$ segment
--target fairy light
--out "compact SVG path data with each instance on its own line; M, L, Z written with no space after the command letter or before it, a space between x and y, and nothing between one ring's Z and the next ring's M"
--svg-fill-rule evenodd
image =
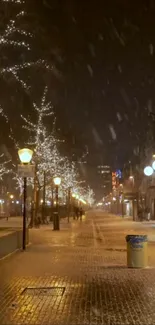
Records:
M27 117L21 115L23 122L23 128L28 131L28 140L26 144L30 147L32 147L34 151L33 159L33 163L37 166L37 178L38 186L42 188L44 178L43 171L45 170L48 174L46 178L47 182L51 179L51 175L56 171L58 171L58 167L62 160L56 145L59 141L55 136L52 131L49 135L44 124L44 119L50 116L54 116L53 108L51 102L48 102L47 97L48 92L48 88L45 87L41 101L39 106L33 101L33 109L36 114L37 118L36 122L33 122L29 116ZM32 185L33 181L29 180L28 182ZM55 124L55 118L54 121Z
M11 73L17 81L21 84L24 89L29 90L30 88L31 87L27 85L27 83L22 80L18 75L18 74L21 70L26 69L32 67L34 68L39 66L40 68L44 68L50 70L51 72L53 68L49 65L43 60L39 60L35 62L27 62L23 64L15 65L11 67L7 67L0 69L0 74L2 75L7 73Z
M92 206L93 205L95 200L94 197L95 195L93 190L88 186L88 188L87 188L85 197L86 203L87 201L89 205Z
M5 158L4 154L1 154L0 157L0 179L2 179L4 175L4 174L8 174L10 171L9 167L8 169L8 163L11 161L9 160L6 161L4 160Z
M7 4L8 6L10 5L14 5L14 3L17 7L18 12L14 17L13 19L10 19L4 30L0 33L0 48L2 53L3 47L8 47L20 49L20 47L22 51L24 49L30 52L31 48L29 41L33 36L31 33L21 28L20 30L19 25L19 23L21 18L25 16L26 14L22 7L26 2L23 0L1 0L1 2ZM45 60L39 59L39 60L30 62L26 62L19 64L10 65L5 67L0 67L0 74L3 77L8 73L13 75L14 79L26 90L29 90L30 88L26 81L22 80L19 75L20 71L24 69L31 68L31 67L36 68L40 67L41 68L50 70L48 71L53 71L53 66L50 66Z
M22 4L26 2L23 0L2 0L2 2L10 3L17 4Z
M42 188L44 180L44 176L43 171L46 170L46 191L47 197L51 197L51 181L54 175L58 175L62 178L62 182L60 188L60 195L66 191L69 187L74 187L75 190L82 193L82 189L83 182L79 181L79 175L75 163L71 162L65 157L61 156L59 151L58 146L61 141L55 137L55 118L52 105L47 99L48 92L48 88L45 87L41 101L39 106L34 101L33 106L33 110L35 111L37 118L36 122L33 122L29 116L27 117L20 115L24 123L23 128L28 131L28 140L26 145L34 150L33 162L37 167L37 180L38 188ZM53 118L53 130L49 135L44 124L44 119L50 116L54 117ZM31 179L27 182L33 187L33 180Z
M9 45L17 47L23 47L27 49L28 50L30 50L30 46L28 42L24 41L14 40L11 39L15 33L23 36L23 35L27 37L32 37L32 34L22 29L20 29L17 27L16 26L16 22L20 17L25 15L25 11L21 10L17 13L19 14L16 14L15 19L10 19L5 29L1 35L0 36L0 45L5 45L9 46ZM6 0L2 0L2 2L7 3L20 4L20 5L25 3L24 1L12 0L14 1Z
M3 109L0 105L0 114L5 120L9 127L9 137L13 142L15 146L16 149L19 149L19 145L18 144L15 140L14 133L13 135L13 130L9 122L8 116L5 114Z

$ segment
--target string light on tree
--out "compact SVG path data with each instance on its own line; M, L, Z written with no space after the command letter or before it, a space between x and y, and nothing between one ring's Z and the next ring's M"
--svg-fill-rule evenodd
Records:
M0 157L0 179L2 179L4 175L9 173L10 171L11 173L11 169L9 168L8 167L9 162L10 164L10 160L5 160L5 158L4 154L1 154Z
M23 19L28 14L22 9L26 6L26 2L23 0L1 0L2 9L1 7L2 16L5 16L5 10L7 13L16 12L13 18L9 19L8 23L4 26L2 26L2 30L0 34L0 44L1 58L7 58L7 66L6 64L6 60L1 59L0 66L0 74L4 79L6 74L11 74L17 82L21 84L23 88L28 90L30 87L27 80L23 80L23 75L26 79L28 74L22 74L22 79L19 74L25 69L32 68L39 68L38 67L45 69L53 70L53 67L49 65L46 61L39 58L36 61L36 54L32 52L31 40L35 37L33 34L26 30L22 27L23 23ZM35 57L35 61L29 61L30 53L27 57L27 52L31 52L31 57ZM10 51L12 51L11 61L9 60L10 55ZM11 10L15 8L13 7L17 7L17 10ZM25 29L25 21L24 23L24 27ZM2 55L4 50L4 56ZM13 63L13 57L15 62ZM7 55L7 50L8 52L8 58ZM28 58L28 60L25 59Z

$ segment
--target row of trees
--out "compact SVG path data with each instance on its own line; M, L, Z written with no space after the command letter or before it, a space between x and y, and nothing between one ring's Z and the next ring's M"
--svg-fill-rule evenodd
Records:
M32 120L31 116L27 117L21 115L21 123L24 134L25 141L16 139L13 130L13 126L10 127L10 133L11 137L14 142L14 148L17 152L18 148L26 147L30 148L34 151L32 163L36 166L35 180L31 179L28 179L28 186L32 191L33 189L35 206L35 217L37 217L37 213L39 205L44 186L46 189L46 199L51 199L53 188L53 177L57 175L61 177L62 181L60 189L60 195L63 201L65 201L66 195L69 189L80 197L90 205L92 205L94 200L94 195L93 190L86 186L85 181L81 179L78 171L76 162L71 160L66 156L61 155L61 147L64 141L58 138L55 128L56 120L51 103L47 101L47 94L48 90L46 86L41 101L40 106L33 102L34 123ZM3 153L0 157L0 175L1 179L6 173L10 174L15 182L15 185L22 195L23 187L23 181L18 175L16 162L12 159L6 160ZM46 120L50 118L51 120L50 132L46 126ZM8 124L9 121L2 109L1 113ZM80 162L82 163L82 158Z
M49 90L46 85L42 94L37 93L37 104L32 97L32 90L36 85L31 82L31 74L37 74L41 71L46 70L49 74L56 73L56 68L41 57L41 51L38 51L36 33L30 31L30 20L29 13L26 11L28 7L28 1L20 0L2 0L0 6L2 17L0 29L0 47L1 51L0 70L0 78L3 82L4 94L0 114L4 118L9 131L9 136L16 151L22 147L27 147L33 149L33 162L36 167L36 172L35 179L28 179L29 188L33 189L34 193L34 199L36 207L39 203L43 187L46 187L46 195L47 199L51 197L52 193L52 180L54 176L59 175L62 179L60 191L62 197L66 195L66 191L70 189L80 197L92 205L94 198L94 193L85 183L81 178L78 171L76 162L61 154L61 147L64 141L59 138L56 129L56 119L52 105L48 98ZM22 179L19 178L17 172L17 163L14 158L6 159L3 153L0 157L0 175L1 179L7 172L11 175L21 193L22 193ZM12 107L8 109L7 102L10 99L6 95L8 89L13 89L16 93L20 88L20 91L16 97L15 102L17 108L15 112L15 121L18 120L17 125L14 125L10 118ZM22 95L30 105L31 109L28 111L24 108L24 114L20 114L18 109L19 105L19 99ZM17 136L17 127L18 126L19 131ZM37 214L37 207L34 212Z

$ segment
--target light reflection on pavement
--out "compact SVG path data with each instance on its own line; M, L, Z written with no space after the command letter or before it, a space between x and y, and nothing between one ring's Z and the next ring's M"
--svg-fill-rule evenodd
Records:
M125 237L129 232L140 233L144 232L144 226L130 221L123 221L98 211L89 213L87 217L82 222L73 220L70 226L62 226L60 232L53 232L51 226L46 226L36 230L32 229L30 234L32 245L28 248L26 252L20 252L7 259L0 262L0 324L53 324L67 324L71 325L86 324L151 324L155 324L155 280L155 268L154 246L151 242L149 245L149 262L152 268L143 270L139 269L127 269L126 264L126 248ZM52 293L53 289L64 288L63 295ZM148 234L152 234L151 227L147 227ZM26 288L38 289L32 290L25 291Z

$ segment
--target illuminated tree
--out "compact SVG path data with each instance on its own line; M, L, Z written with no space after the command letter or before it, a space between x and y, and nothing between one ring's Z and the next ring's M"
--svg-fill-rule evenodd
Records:
M54 116L51 103L46 101L48 88L46 87L43 94L40 107L37 106L36 103L33 103L33 110L36 114L36 122L33 123L29 118L25 118L22 114L21 117L24 122L22 127L28 131L28 139L26 142L27 147L32 147L34 152L33 157L33 161L37 167L37 174L38 182L42 185L42 175L43 171L49 172L50 174L55 172L56 168L57 168L60 157L56 146L59 141L55 136L54 131L55 121L55 117L52 122L53 126L53 131L49 134L45 125L45 118L49 118L50 116Z
M41 189L47 185L47 186L51 184L51 180L55 174L61 174L61 168L60 166L63 159L60 155L57 146L60 141L56 138L55 133L55 120L53 111L51 103L47 101L47 94L48 88L47 90L47 86L44 91L40 106L33 102L33 110L36 115L35 123L32 121L30 117L25 117L22 115L21 117L24 122L23 127L27 132L27 140L25 146L32 148L34 152L33 157L32 163L35 163L36 169L35 180L31 179L27 183L33 187L34 187L34 199L36 207L35 212L36 216L38 211L40 193ZM53 115L53 119L51 120L53 127L53 129L49 134L45 125L45 120Z
M11 160L5 160L5 156L6 155L2 154L0 156L0 179L2 179L5 174L8 174L11 170L8 165L9 165L10 161Z
M20 74L24 69L28 69L33 66L43 66L46 68L50 69L50 66L43 60L39 58L36 61L36 56L33 55L32 50L32 39L34 38L33 34L26 30L25 29L25 23L23 29L23 20L26 16L25 6L26 4L25 0L1 0L0 6L1 18L0 16L1 22L0 39L0 49L1 53L0 68L0 77L5 79L6 82L6 77L8 74L13 76L14 79L19 82L26 89L30 88L27 82L22 79L26 78L27 80L28 72L21 77ZM30 60L34 57L33 61ZM9 16L8 21L6 20Z
M93 205L95 200L94 195L95 197L94 191L88 186L87 190L86 188L86 193L84 197L85 201L87 202L89 206L92 206Z
M74 162L68 162L70 161L66 158L64 162L63 167L62 173L63 181L62 185L64 190L67 190L69 188L74 188L76 187L78 174L76 167Z

